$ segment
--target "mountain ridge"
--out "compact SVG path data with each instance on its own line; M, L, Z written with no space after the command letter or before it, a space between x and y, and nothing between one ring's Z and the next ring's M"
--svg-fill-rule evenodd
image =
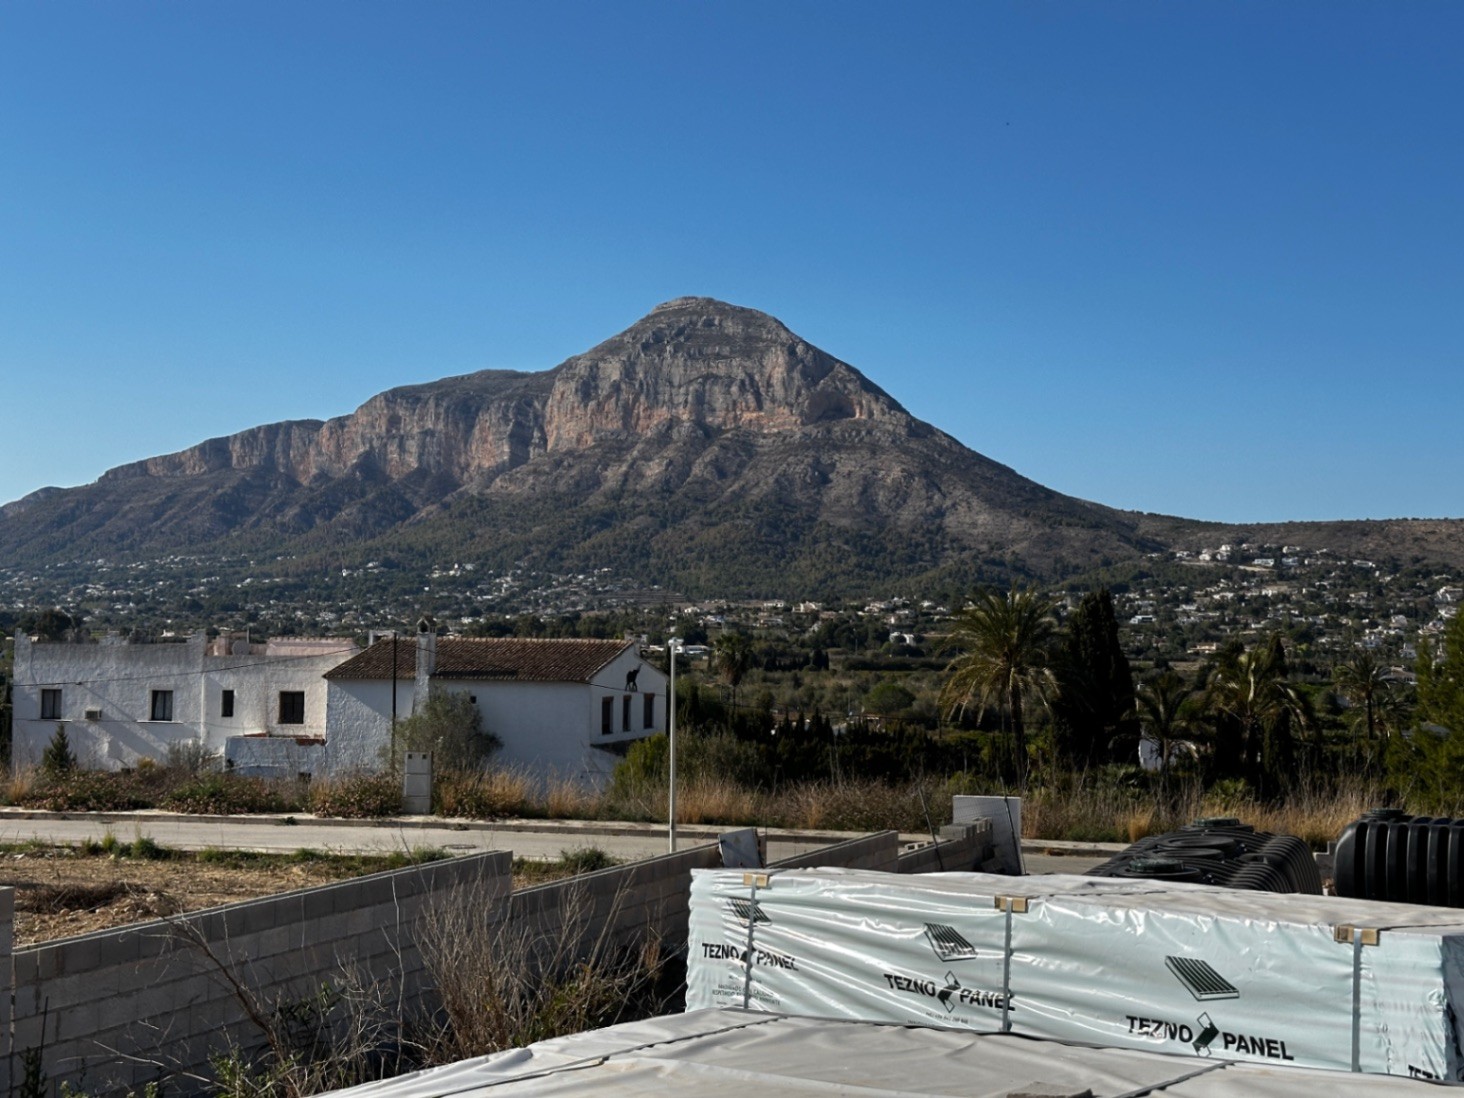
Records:
M942 577L963 582L1058 578L1240 527L1123 511L1056 493L921 421L854 367L808 343L771 315L699 296L666 301L626 329L543 372L488 370L385 390L343 417L271 423L114 468L83 488L40 490L0 509L0 552L16 563L41 563L62 554L98 556L265 547L344 560L364 553L445 551L494 563L590 569L603 560L655 582L706 594L858 589L889 579ZM1428 558L1459 560L1458 530L1446 526L1370 528L1367 534ZM1303 538L1309 524L1252 524ZM1338 524L1314 524L1337 537Z

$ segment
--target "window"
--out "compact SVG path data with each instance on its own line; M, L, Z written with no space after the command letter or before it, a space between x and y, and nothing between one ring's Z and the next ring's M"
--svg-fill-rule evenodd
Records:
M602 698L601 723L601 732L604 736L613 733L613 698L609 697Z
M647 693L643 695L643 729L651 729L654 727L655 693Z
M170 690L152 690L151 695L150 720L169 722L173 720L173 700L174 692Z
M621 727L623 731L628 731L632 725L632 695L626 694L623 698Z
M281 691L279 695L279 724L305 724L305 693L301 691Z
M43 688L40 693L40 719L47 720L60 720L62 715L62 691L58 688Z
M230 718L234 716L234 712L235 692L231 689L226 689L222 691L221 700L221 717Z

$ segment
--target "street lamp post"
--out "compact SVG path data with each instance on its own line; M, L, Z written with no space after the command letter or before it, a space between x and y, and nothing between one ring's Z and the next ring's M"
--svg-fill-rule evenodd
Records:
M667 648L669 656L669 699L668 714L669 766L668 827L669 852L676 853L676 742L675 729L677 702L676 689L676 669L677 657L681 647L681 640L673 636L668 639Z

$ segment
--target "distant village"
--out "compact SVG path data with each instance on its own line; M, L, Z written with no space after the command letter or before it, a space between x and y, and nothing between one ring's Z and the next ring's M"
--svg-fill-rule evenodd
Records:
M37 573L0 566L0 625L8 636L26 614L52 607L66 611L97 636L113 631L150 639L187 636L199 630L264 637L353 636L363 642L372 630L409 629L427 611L450 633L618 636L627 631L646 634L652 644L674 628L696 656L697 646L728 626L754 632L768 643L830 648L853 654L928 655L960 600L960 592L890 592L879 598L852 601L691 599L603 571L560 575L524 568L495 572L472 563L451 563L418 570L380 561L313 574L282 576L286 562L172 556L142 563L116 564L101 560L51 566ZM1355 559L1297 545L1223 544L1194 551L1152 554L1140 563L1053 587L1072 606L1084 591L1103 584L1114 594L1126 653L1135 661L1204 659L1227 640L1280 631L1297 657L1327 662L1337 653L1360 645L1404 666L1416 658L1418 640L1439 634L1464 600L1464 572L1427 564Z
M166 753L173 738L203 742L248 772L305 772L357 765L381 751L397 711L410 712L412 681L425 690L416 652L424 619L444 642L572 641L559 655L515 652L526 677L578 689L571 723L584 730L557 765L604 776L625 741L665 729L664 703L642 706L631 696L664 691L667 637L677 636L685 669L710 672L711 645L727 630L746 634L755 646L758 689L746 701L773 715L819 710L838 719L934 721L931 683L952 654L945 640L958 597L931 598L912 592L837 604L816 600L689 600L657 588L643 589L609 571L558 576L521 568L497 573L471 563L442 564L419 574L382 560L320 574L280 578L283 561L214 560L176 556L137 565L90 561L33 573L0 569L0 617L16 682L47 690L26 704L41 720L15 726L16 748L38 754L59 718L97 734L90 748L114 766ZM1122 644L1136 671L1156 666L1197 667L1234 639L1248 646L1270 633L1283 636L1294 673L1320 680L1357 648L1371 650L1396 682L1412 682L1420 641L1441 634L1464 598L1464 574L1428 565L1346 558L1324 549L1239 543L1168 553L1054 589L1062 613L1100 583L1113 593ZM536 734L522 716L547 704L531 689L515 697L485 684L504 677L503 659L474 644L451 673L463 684L483 680L481 708L493 728L525 728L509 756L529 763ZM33 646L27 634L41 606L66 627L57 647ZM139 660L158 681L148 695L122 697L107 682L132 682ZM391 673L381 652L386 637L401 643L400 697L384 690ZM595 659L565 658L577 642L603 645ZM797 673L833 668L837 683ZM51 681L90 685L83 690L44 686ZM157 642L178 641L166 659Z

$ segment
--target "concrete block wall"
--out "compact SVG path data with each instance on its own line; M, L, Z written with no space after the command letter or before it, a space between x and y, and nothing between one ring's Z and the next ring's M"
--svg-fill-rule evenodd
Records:
M416 945L416 922L433 898L471 884L497 901L511 890L510 853L491 853L430 864L16 950L8 968L13 977L12 1076L23 1050L41 1048L44 1070L54 1086L66 1081L92 1094L114 1093L183 1069L206 1072L209 1056L236 1047L253 1050L263 1042L261 1028L250 1019L251 1008L266 1015L276 1004L303 1001L346 970L404 989L402 1007L409 1011L423 992L422 961Z
M889 871L897 871L899 854L899 835L895 830L874 833L783 859L771 864L770 868L782 869L833 866Z
M11 1019L11 992L10 983L12 963L14 888L0 888L0 1092L11 1094L11 1045L10 1041Z
M918 873L960 871L997 871L990 819L979 819L966 824L948 826L942 829L938 840L899 853L897 871L903 873Z
M183 1067L207 1075L209 1055L236 1047L251 1050L263 1043L260 1027L249 1018L248 1000L266 1011L277 1003L301 1001L350 970L400 989L404 1013L432 1003L415 930L420 919L437 905L483 905L483 917L498 932L508 929L553 941L566 933L583 943L605 933L616 945L638 946L653 937L664 955L679 953L686 944L691 869L720 867L719 847L712 844L510 893L511 854L496 852L421 866L17 950L10 959L0 953L0 983L13 976L13 1018L0 1022L0 1042L11 1042L0 1062L2 1092L17 1075L23 1050L39 1048L53 1086L65 1080L94 1095L122 1092ZM943 837L940 844L901 854L897 832L880 832L782 860L774 868L833 866L912 872L969 867L990 839L976 823ZM10 949L10 890L0 890L0 950ZM0 1014L12 1002L0 986Z
M688 929L691 870L695 868L716 868L722 864L718 845L711 844L516 891L503 906L503 918L530 932L554 938L570 927L581 942L606 932L619 945L639 945L648 934L660 942L663 953L677 952L685 947Z

